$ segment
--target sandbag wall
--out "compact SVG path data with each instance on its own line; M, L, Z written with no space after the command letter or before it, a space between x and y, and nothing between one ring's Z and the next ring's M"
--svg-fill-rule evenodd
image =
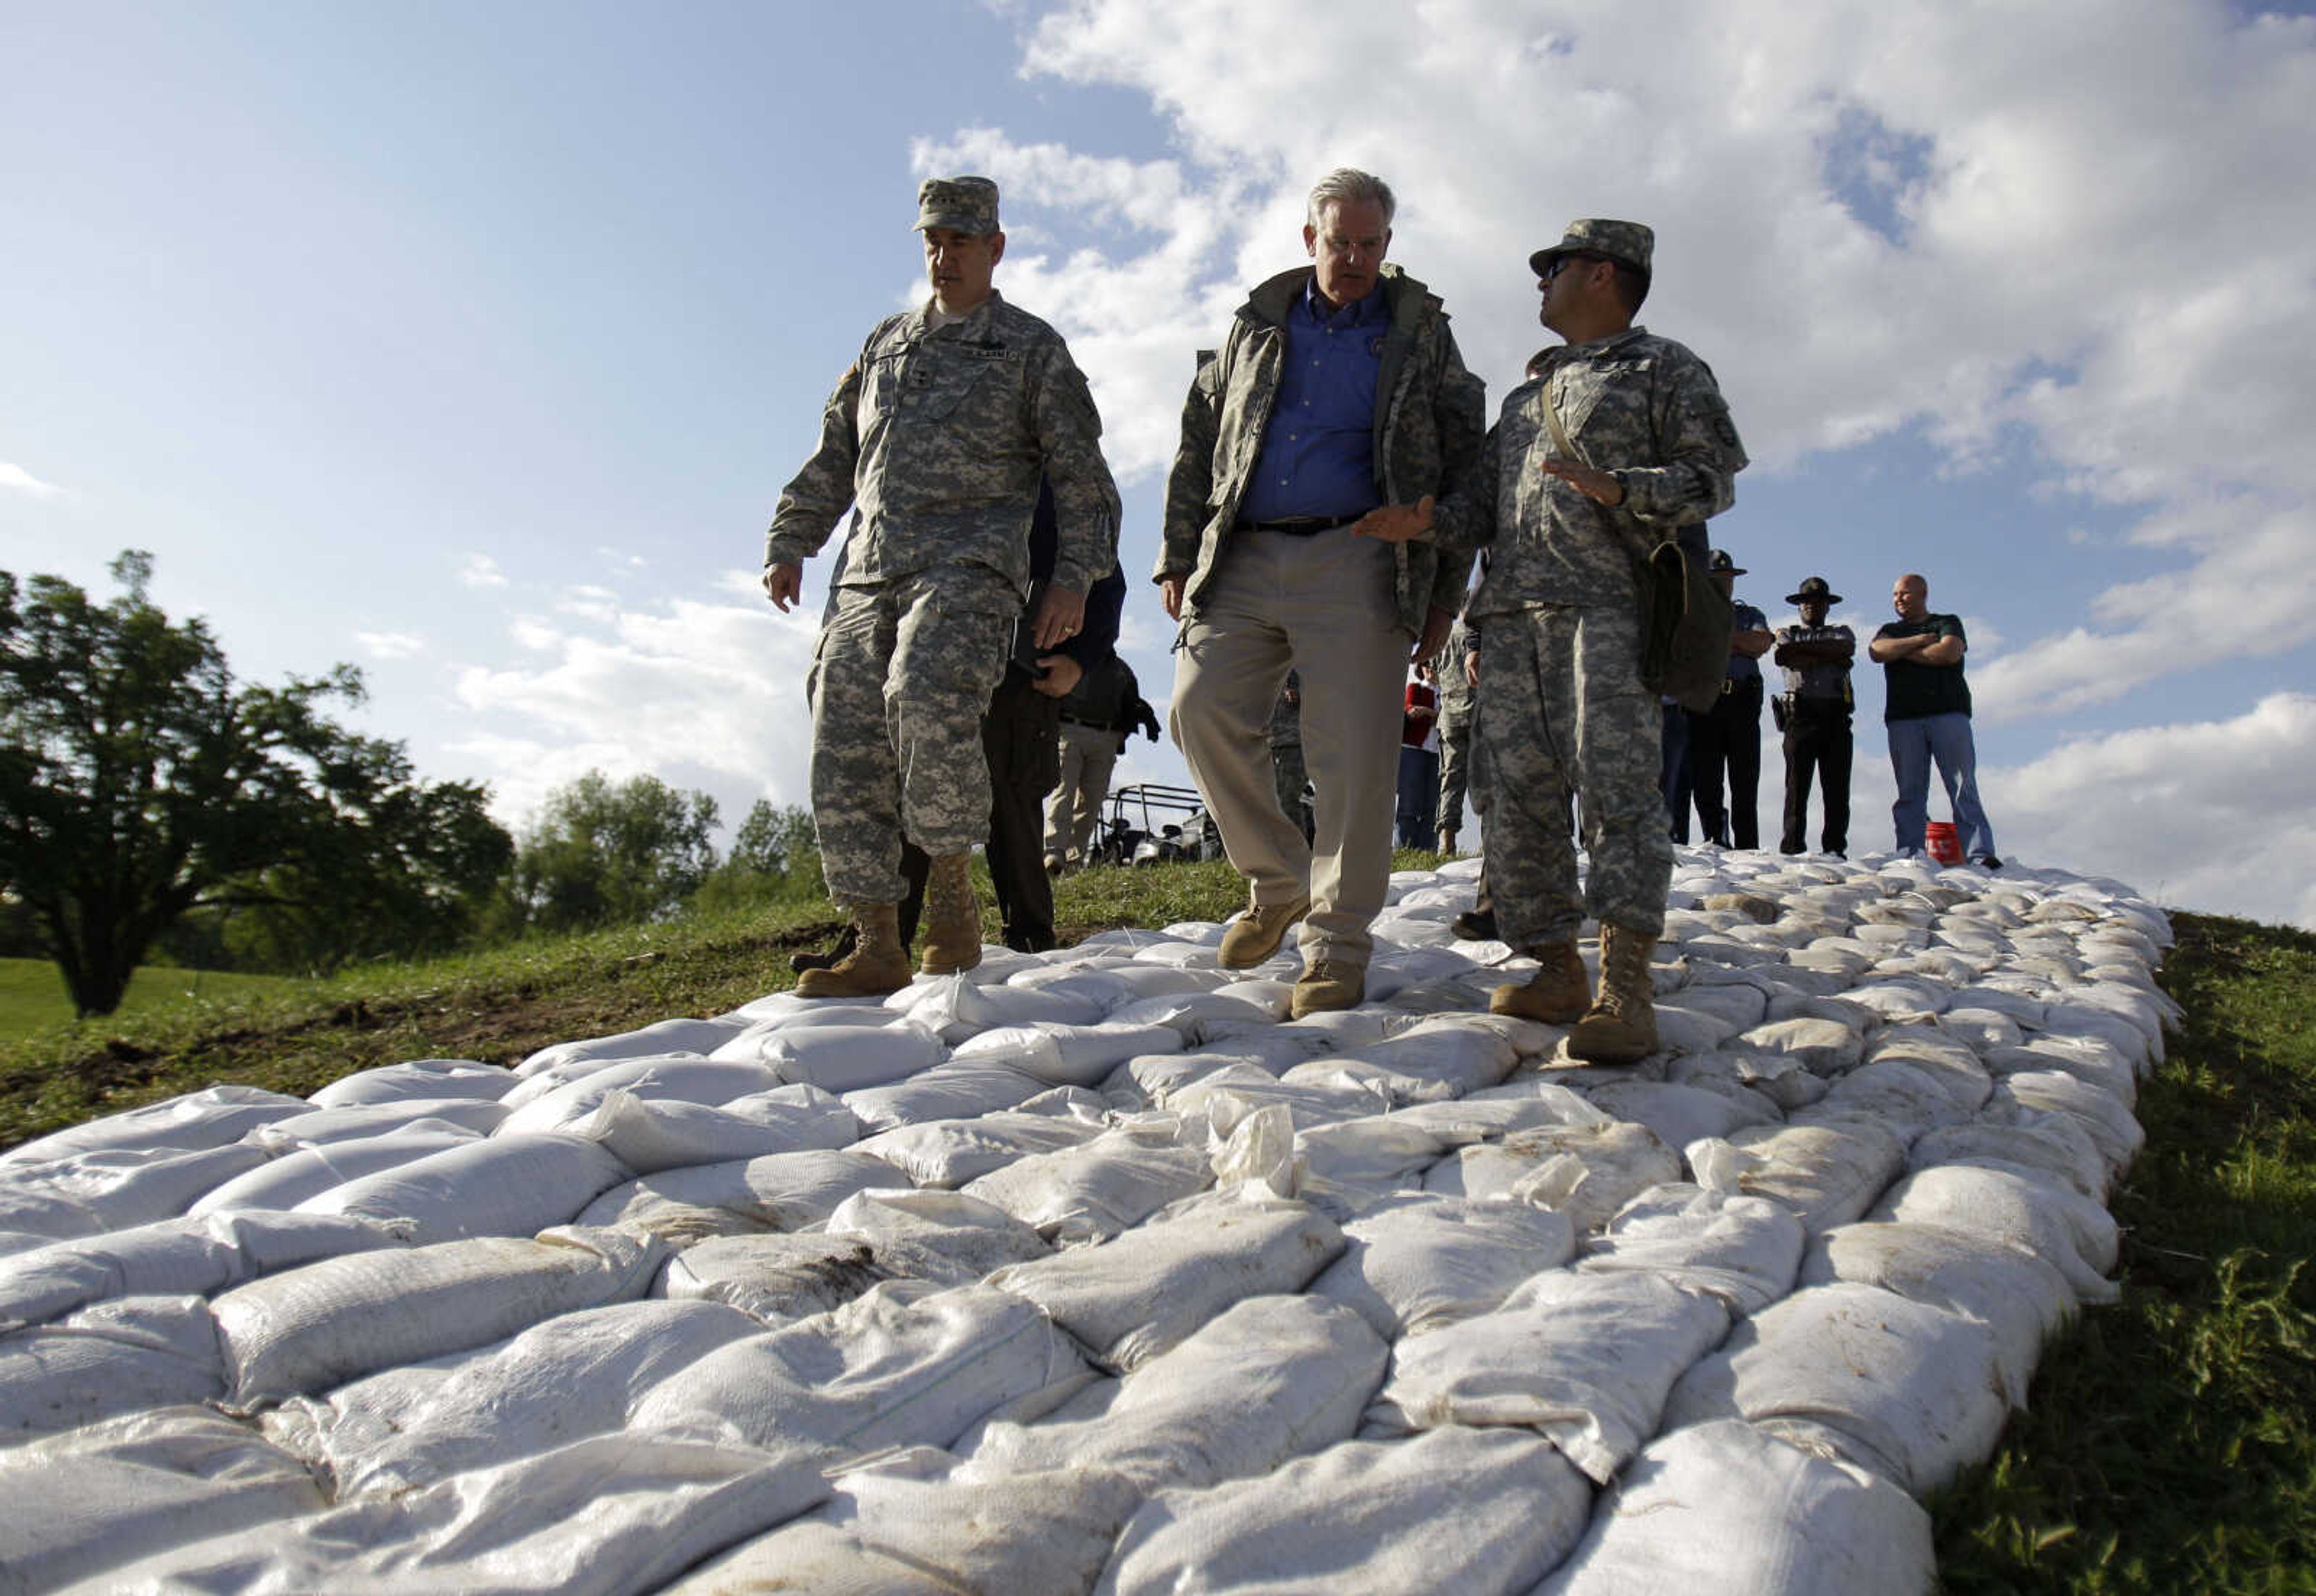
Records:
M1934 1578L1924 1494L1989 1452L2048 1341L2081 1307L2111 1299L2117 1237L2105 1201L2140 1144L2134 1085L2163 1055L2165 918L2122 886L2063 874L1684 852L1654 969L1664 1052L1630 1070L1572 1066L1558 1029L1486 1014L1489 988L1533 968L1504 945L1455 938L1477 861L1395 877L1361 1008L1285 1021L1292 954L1250 973L1216 968L1214 924L1108 934L1035 959L993 948L971 976L923 980L879 1005L768 997L735 1013L551 1047L515 1068L428 1060L352 1075L307 1099L226 1086L80 1126L0 1157L0 1591L1001 1592L1920 1592Z

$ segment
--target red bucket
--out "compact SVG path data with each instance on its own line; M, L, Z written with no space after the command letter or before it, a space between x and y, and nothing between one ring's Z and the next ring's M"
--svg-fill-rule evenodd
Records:
M1927 851L1933 859L1946 865L1960 865L1964 859L1954 824L1943 821L1929 821L1925 829L1925 840Z

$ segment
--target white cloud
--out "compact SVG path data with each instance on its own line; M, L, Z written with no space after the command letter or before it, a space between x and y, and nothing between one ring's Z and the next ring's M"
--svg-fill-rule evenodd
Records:
M2316 791L2316 695L2276 693L2232 720L2144 728L2071 742L2019 767L1980 770L1981 785L2005 854L2094 873L2119 875L2160 903L2193 908L2223 907L2226 913L2316 928L2316 829L2307 824L2308 794Z
M520 819L550 789L595 767L616 776L648 771L674 781L678 771L700 770L726 808L761 793L779 803L806 803L810 727L803 690L817 629L817 607L779 613L763 602L757 575L741 571L719 579L717 600L679 599L648 610L623 607L608 590L565 624L521 616L509 625L516 642L540 661L498 668L468 665L455 675L456 701L481 724L448 745L485 765L503 818Z
M24 492L36 499L56 499L71 497L70 491L39 479L22 466L0 460L0 487Z
M423 652L426 646L426 639L420 635L396 632L365 632L356 633L356 639L375 660L390 661L412 658Z
M504 587L508 581L494 558L485 554L473 553L468 554L459 571L459 580L467 587L480 589Z

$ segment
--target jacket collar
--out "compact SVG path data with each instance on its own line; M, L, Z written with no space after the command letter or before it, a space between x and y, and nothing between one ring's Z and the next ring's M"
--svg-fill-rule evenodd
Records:
M1287 270L1262 282L1252 290L1241 314L1266 326L1283 327L1293 306L1307 291L1315 276L1315 268L1305 266ZM1427 306L1436 308L1439 303L1421 281L1414 279L1394 263L1386 261L1378 272L1385 309L1395 332L1415 324L1425 313Z

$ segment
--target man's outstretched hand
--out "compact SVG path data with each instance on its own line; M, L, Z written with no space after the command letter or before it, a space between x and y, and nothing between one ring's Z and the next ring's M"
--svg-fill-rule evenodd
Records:
M1386 505L1372 510L1351 527L1352 533L1394 544L1403 544L1421 536L1431 528L1435 500L1428 494L1412 505Z

